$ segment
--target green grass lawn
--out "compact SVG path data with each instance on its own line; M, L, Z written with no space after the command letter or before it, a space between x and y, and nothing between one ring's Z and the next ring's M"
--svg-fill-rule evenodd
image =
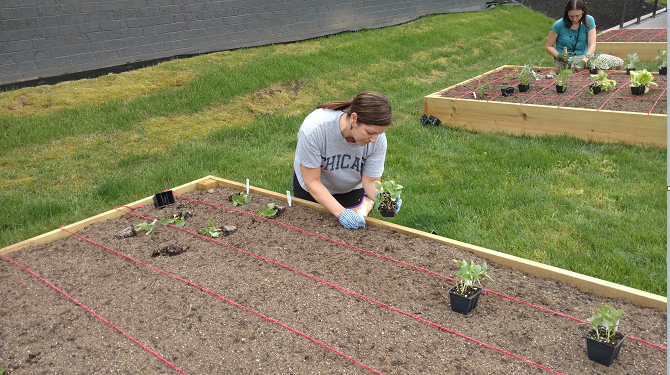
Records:
M506 64L520 65L544 57L544 67L552 64L543 48L552 20L522 7L499 7L490 11L429 16L398 26L340 34L301 42L227 51L172 61L137 71L50 86L0 92L0 196L6 209L0 212L0 248L211 174L280 192L289 190L296 135L303 118L318 104L355 95L360 90L383 91L392 102L395 123L387 132L389 145L384 179L393 179L404 185L403 207L395 223L496 250L666 296L666 207L665 184L667 152L665 148L588 142L566 137L518 137L471 132L449 127L425 127L420 124L424 96Z

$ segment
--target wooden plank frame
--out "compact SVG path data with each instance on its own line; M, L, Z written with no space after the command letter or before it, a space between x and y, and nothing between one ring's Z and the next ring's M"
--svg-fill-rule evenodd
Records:
M657 295L625 286L528 260L474 245L372 218L366 218L366 223L373 226L454 246L465 251L468 251L487 260L508 266L536 276L556 280L566 284L575 286L584 292L589 292L604 297L622 298L640 306L657 308L663 311L667 311L667 297ZM172 189L175 194L184 194L188 192L218 187L238 189L242 191L246 189L246 185L213 176L208 176ZM0 254L4 255L31 246L43 244L71 235L60 228L44 234L1 249ZM121 217L124 213L113 209L106 212L64 227L67 231L75 232L91 224L102 221ZM250 186L250 193L265 195L283 201L287 198L284 194ZM324 212L329 212L319 204L296 198L292 198L292 203L301 205ZM153 204L153 196L130 203L126 206L134 207Z
M655 60L656 56L658 56L658 49L667 50L667 42L602 42L596 41L596 51L615 56L625 60L628 54L637 52L639 60L646 61ZM605 36L609 33L614 33L620 29L611 29L599 34L596 39L599 39ZM638 31L647 30L658 30L659 32L666 29L634 29Z
M486 132L536 136L549 134L558 135L567 135L587 140L610 142L624 142L636 144L667 147L667 115L635 113L629 112L558 107L528 104L496 102L488 102L471 99L448 98L440 96L443 92L502 70L521 69L523 67L506 65L424 97L424 115L437 117L444 125L461 126L469 130Z

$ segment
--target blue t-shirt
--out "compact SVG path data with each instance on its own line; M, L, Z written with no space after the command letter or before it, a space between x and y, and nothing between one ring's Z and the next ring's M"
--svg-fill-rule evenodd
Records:
M572 55L573 51L575 55L585 55L588 48L588 42L587 37L588 31L596 27L594 19L591 15L586 15L586 25L580 25L580 29L572 30L566 27L563 18L562 18L555 22L551 29L555 31L558 35L556 42L556 49L559 53L563 53L564 45Z

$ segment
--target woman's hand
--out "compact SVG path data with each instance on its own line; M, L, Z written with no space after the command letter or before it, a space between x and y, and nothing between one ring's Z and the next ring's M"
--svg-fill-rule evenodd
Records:
M556 57L557 60L561 62L567 62L569 58L569 53L559 53Z
M365 221L362 216L350 209L346 209L339 215L338 220L341 225L348 229L357 229L365 227Z

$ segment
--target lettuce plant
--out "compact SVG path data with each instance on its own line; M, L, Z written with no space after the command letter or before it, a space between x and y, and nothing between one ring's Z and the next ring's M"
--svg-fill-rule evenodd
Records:
M634 87L645 86L645 93L648 92L648 87L651 86L657 87L658 85L651 81L654 79L652 74L645 69L639 71L631 71L630 74L631 81L630 83L630 87Z
M267 206L263 206L260 210L255 210L254 213L263 217L268 218L272 218L276 215L278 210L276 209L275 208L275 203L268 203Z
M241 193L238 195L234 195L232 196L233 206L242 205L251 203L251 194Z

